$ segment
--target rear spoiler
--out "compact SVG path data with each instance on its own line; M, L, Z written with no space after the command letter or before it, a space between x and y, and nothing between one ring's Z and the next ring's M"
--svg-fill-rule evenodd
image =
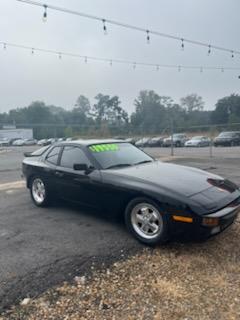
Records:
M25 152L22 154L26 157L33 157L37 155L33 155L32 152Z

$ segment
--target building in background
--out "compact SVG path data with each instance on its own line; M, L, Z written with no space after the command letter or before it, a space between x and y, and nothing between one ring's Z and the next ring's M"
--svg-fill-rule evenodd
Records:
M0 130L0 139L9 139L9 140L18 138L21 139L32 139L33 137L33 129L31 129L17 128L13 126L4 126L3 129Z

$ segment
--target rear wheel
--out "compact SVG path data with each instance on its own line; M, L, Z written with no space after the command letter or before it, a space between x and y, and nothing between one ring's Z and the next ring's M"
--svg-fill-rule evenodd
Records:
M129 203L125 211L125 222L128 229L138 240L146 244L151 245L155 245L159 243L165 243L168 239L168 228L166 218L161 212L157 204L151 200L146 198L136 198Z
M48 205L50 200L50 197L48 189L46 184L42 178L36 176L31 179L30 186L30 191L31 197L35 205L39 207L44 207Z

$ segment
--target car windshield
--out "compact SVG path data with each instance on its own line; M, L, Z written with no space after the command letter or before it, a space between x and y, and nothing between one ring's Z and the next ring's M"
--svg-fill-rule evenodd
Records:
M204 138L203 136L196 136L191 139L192 140L200 140Z
M236 133L232 132L223 132L221 133L220 133L219 137L232 137L236 135Z
M154 160L142 151L129 143L105 143L103 144L92 145L88 147L90 151L94 157L103 169L117 168L134 165L142 163L152 162Z
M173 134L173 138L183 138L184 136L184 134ZM171 136L170 137L171 139Z

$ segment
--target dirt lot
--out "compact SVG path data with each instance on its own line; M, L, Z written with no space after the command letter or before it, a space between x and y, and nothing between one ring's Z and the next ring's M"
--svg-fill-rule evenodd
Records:
M32 300L25 306L18 307L2 318L7 319L75 319L133 319L196 320L231 320L240 318L240 261L239 257L240 227L239 220L233 227L220 236L205 243L179 244L170 244L164 247L158 247L153 250L147 249L140 253L101 271L93 271L92 275L87 278L77 278L73 284L66 284L49 291L36 300Z
M42 211L31 204L28 195L22 185L16 183L20 176L19 165L23 152L19 149L0 156L0 199L1 203L0 214L0 246L1 250L0 263L0 306L17 305L7 314L2 315L2 319L144 319L185 320L240 319L240 263L239 259L240 225L239 220L222 234L203 243L170 243L166 246L153 249L146 249L135 241L125 231L121 223L110 222L103 218L76 207L61 206ZM197 156L189 158L175 158L174 162L198 167L225 176L240 184L239 155L234 156L223 151L221 157L210 159ZM17 301L27 297L31 297L26 306L18 307ZM65 280L69 280L68 284L60 285ZM6 188L6 183L10 183L10 187ZM54 285L54 289L46 290ZM37 299L31 299L40 295ZM155 149L151 151L157 153Z

